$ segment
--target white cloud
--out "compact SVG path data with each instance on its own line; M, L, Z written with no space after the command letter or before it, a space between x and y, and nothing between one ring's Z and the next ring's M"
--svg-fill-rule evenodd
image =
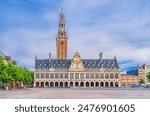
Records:
M5 45L4 46L4 48L2 48L3 51L7 53L7 55L12 55L14 60L17 60L18 63L24 66L29 66L33 68L33 63L35 55L37 55L37 57L44 58L48 58L48 53L51 52L52 52L52 55L55 56L55 40L53 36L54 34L52 30L45 31L39 30L27 30L17 29L13 31L3 35L1 38L1 44Z
M138 64L146 63L150 63L150 46L150 34L149 36L150 28L146 25L150 24L149 19L150 21L149 14L144 14L132 16L132 14L129 9L124 9L127 8L133 7L136 5L132 4L126 6L119 10L115 10L121 7L113 9L105 19L103 15L97 12L95 13L96 10L100 11L105 8L106 10L108 3L110 6L111 0L98 0L94 1L86 0L81 1L75 0L66 0L59 6L64 8L65 15L66 20L68 36L68 50L69 58L72 58L76 51L80 52L82 58L98 58L99 52L104 52L105 57L109 56L109 58L113 58L114 55L117 55L119 62L127 61L127 63L122 63L120 68L124 68ZM53 58L56 58L56 40L58 21L58 16L57 12L47 11L38 20L46 21L45 25L51 25L47 30L43 29L37 29L19 28L9 31L1 36L1 41L0 45L5 46L1 49L15 58L18 62L24 66L33 67L34 62L34 55L36 55L40 58L48 58L48 53L51 52ZM128 62L129 59L132 62ZM127 2L123 4L128 4Z

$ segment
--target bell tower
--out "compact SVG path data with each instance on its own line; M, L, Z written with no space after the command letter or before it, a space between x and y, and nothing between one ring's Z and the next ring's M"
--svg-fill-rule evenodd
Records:
M58 34L57 35L56 42L57 52L56 50L57 54L57 59L61 59L59 60L63 59L67 59L67 41L68 39L65 27L65 22L63 9L61 7L61 10L59 22Z

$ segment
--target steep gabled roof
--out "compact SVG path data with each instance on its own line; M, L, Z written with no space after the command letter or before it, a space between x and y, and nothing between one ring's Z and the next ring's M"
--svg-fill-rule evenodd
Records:
M83 63L85 69L115 69L115 68L119 69L119 67L116 59L102 59L104 60L96 59L82 59ZM72 60L71 59L63 60L51 59L49 62L49 59L36 59L35 64L35 69L52 69L50 68L59 69L69 69Z

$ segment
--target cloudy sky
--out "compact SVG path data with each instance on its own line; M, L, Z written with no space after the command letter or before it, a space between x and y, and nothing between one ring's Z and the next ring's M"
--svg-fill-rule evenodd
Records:
M56 58L56 37L58 29L58 25L59 15L61 7L64 8L65 17L66 23L66 27L68 35L68 44L69 42L68 51L68 58L72 58L76 51L80 53L82 58L98 58L99 52L103 52L105 58L112 58L116 55L118 60L120 64L121 69L124 71L139 64L147 63L150 64L150 0L0 0L0 50L6 54L12 56L12 59L17 61L19 65L27 67L31 70L33 70L34 64L34 58L36 54L38 58L48 58L48 53L51 52L53 58Z

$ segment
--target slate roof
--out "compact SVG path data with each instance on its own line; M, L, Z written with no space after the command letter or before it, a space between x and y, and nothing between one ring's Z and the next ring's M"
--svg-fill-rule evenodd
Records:
M115 69L115 68L119 69L119 67L116 59L102 59L104 60L96 59L82 59L83 63L85 69L104 69L102 68L107 69ZM50 59L35 59L35 69L48 69L52 68L57 69L69 69L70 64L71 66L71 61L72 61L71 59L63 60L51 59L51 61L48 60Z

